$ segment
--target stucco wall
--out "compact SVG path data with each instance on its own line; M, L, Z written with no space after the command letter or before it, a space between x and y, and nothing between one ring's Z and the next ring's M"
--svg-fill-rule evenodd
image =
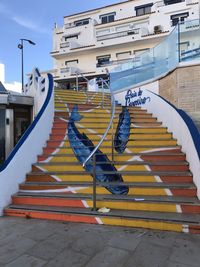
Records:
M187 112L200 112L200 65L192 66L180 67L167 76L159 80L159 94L169 101L177 107Z

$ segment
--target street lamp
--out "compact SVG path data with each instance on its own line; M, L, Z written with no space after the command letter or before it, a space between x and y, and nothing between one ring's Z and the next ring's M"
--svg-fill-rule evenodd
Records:
M21 42L22 43L18 44L18 47L21 51L21 63L22 77L21 76L22 80L21 78L22 82L22 92L24 92L24 66L23 51L23 42L25 41L31 44L31 45L35 45L36 44L32 41L28 39L21 39L20 38Z

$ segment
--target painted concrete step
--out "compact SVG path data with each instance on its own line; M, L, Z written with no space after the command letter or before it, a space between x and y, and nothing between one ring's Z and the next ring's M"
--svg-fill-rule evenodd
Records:
M59 94L59 93L63 94L67 94L72 95L70 94L79 95L88 93L86 94L90 95L102 95L102 92L93 92L82 90L77 90L79 91L68 89L57 88L56 86L55 90L55 94ZM104 94L109 97L110 97L110 92L108 91L104 91Z
M104 207L111 209L130 210L151 211L164 212L185 213L189 214L192 213L196 214L200 214L200 203L197 199L191 198L190 201L186 198L171 197L171 198L163 196L160 197L156 196L143 196L141 199L141 196L136 197L124 196L115 196L109 197L109 195L97 196L96 205L97 209ZM75 198L72 194L47 194L28 194L21 192L21 194L14 195L12 198L12 204L17 205L42 205L46 206L69 207L82 207L84 202L86 207L92 208L93 204L92 195L76 194Z
M111 105L111 100L105 97L104 98L103 100L102 96L98 97L99 96L91 97L84 96L80 97L73 96L67 97L69 96L61 96L63 97L58 96L60 97L55 97L54 102L55 104L70 103L71 103L75 102L80 103L82 104L87 103L91 104L97 102L97 103L101 102L105 104L105 103L109 103L107 104Z
M184 215L186 214L167 213L151 212L131 211L113 210L108 213L104 214L97 211L91 211L91 209L79 208L73 208L55 207L51 207L28 205L9 205L11 206L5 209L5 216L18 216L28 218L34 218L54 220L65 221L78 222L100 224L121 226L136 227L152 229L174 231L181 232L200 233L200 223L199 225L200 217L198 214Z
M141 138L133 141L129 141L127 144L127 148L135 147L140 146L146 147L153 146L161 147L170 146L175 146L177 145L177 141L174 139L141 139ZM104 147L112 147L112 142L110 141L104 140L102 144L101 149ZM49 147L58 147L59 149L60 142L50 141L48 141ZM65 143L61 146L69 147L70 145L68 140L65 140ZM96 145L100 142L94 140L93 144ZM77 144L76 148L80 148L80 146L81 145Z
M29 182L49 182L53 181L54 182L56 178L60 180L60 181L79 182L77 181L86 182L92 182L92 177L91 175L84 172L79 174L73 173L68 173L66 174L65 172L57 173L52 174L52 172L45 172L45 173L38 170L37 172L32 172L26 175L26 181ZM156 177L152 175L130 175L123 174L123 178L124 182L142 182L151 183L157 181L155 182L164 183L192 183L193 181L192 175L187 173L186 172L186 176L185 173L181 175L173 175L173 173L168 174L164 176L164 175L157 177L159 176Z
M90 102L93 100L96 100L107 101L111 102L111 98L109 97L107 96L109 95L104 95L104 97L103 98L103 94L95 94L95 92L92 96L92 94L82 94L78 95L74 94L57 94L56 92L54 100L57 101L62 101L60 100L64 101L69 102L72 100L78 100L80 102L86 99L87 100Z
M143 127L141 128L131 127L130 133L133 134L140 133L138 134L147 133L153 133L151 134L158 133L156 134L163 133L167 133L167 128L163 127L154 127L150 126L152 127ZM102 132L102 135L105 131L105 128L101 128L98 130L98 134ZM111 135L112 133L111 129L110 131L109 131L107 136ZM96 135L96 133L89 133L92 134ZM58 136L61 133L57 133ZM104 130L104 132L101 131Z
M174 184L168 183L162 183L154 182L150 183L140 182L134 183L128 182L130 183L120 182L110 182L112 183L106 182L102 182L96 181L96 184L103 187L111 185L115 186L116 185L125 185L130 187L134 187L153 188L169 188L173 189L175 188L179 188L188 189L186 188L192 189L197 188L193 185L195 184L185 183L172 183ZM56 181L52 182L26 182L21 184L32 185L47 185L47 184L51 186L57 185L68 186L81 186L85 187L90 186L94 183L90 182L67 182Z
M151 171L188 171L189 169L189 165L187 162L181 161L182 162L174 161L173 162L167 161L169 162L163 161L158 162L142 161L127 161L129 162L117 161L119 162L114 162L115 167L119 170L120 170L122 166L126 166L126 171L140 171L145 170L146 166L148 166L149 167ZM74 157L74 162L70 161L71 162L56 162L40 163L36 163L32 165L32 171L39 167L50 171L58 171L56 170L63 171L74 170L79 171L83 170L82 164L75 158ZM101 166L102 165L107 166L113 164L113 162L99 162L97 161L96 163Z
M108 119L110 118L87 118L89 117L85 118L84 117L81 119L81 123L89 123L93 124L97 123L108 124L110 120ZM144 122L148 123L153 122L157 122L157 119L152 117L134 117L132 118L131 119L131 123L139 122L143 123ZM54 126L60 127L65 126L66 122L61 120L57 120L59 121L54 121L53 127ZM116 118L113 120L113 124L118 124L118 118Z
M144 146L140 145L142 146L129 146L128 151L130 151L132 153L146 152L146 153L156 150L164 149L167 150L175 149L173 150L179 150L182 148L179 146L161 146L163 145L158 146L154 145L148 146ZM72 154L73 158L74 156L74 154L71 148L67 146L66 148L63 143L63 146L57 147L53 147L51 146L43 148L43 153L46 154L58 153L61 154ZM112 148L109 146L101 146L101 152L106 153L112 153Z
M144 152L151 152L151 151L163 149L168 150L174 149L175 150L181 150L181 147L179 146L174 146L168 145L170 146L156 145L149 145L144 146L140 145L141 146L130 146L128 147L129 151L133 153ZM63 154L72 154L74 157L74 154L71 148L69 147L62 146L56 147L50 146L47 148L48 147L43 148L43 153L46 154L58 153ZM101 151L104 153L110 153L112 152L112 148L109 146L101 146Z
M82 104L87 103L91 104L96 102L99 103L100 102L105 103L109 103L107 104L111 105L111 100L105 97L104 100L102 96L89 97L85 96L79 97L73 96L67 97L69 96L61 96L63 97L58 96L60 97L55 97L54 99L54 103L56 104L71 103L75 102L80 103Z
M165 183L139 183L141 182L133 183L129 182L123 183L112 183L112 186L117 185L125 185L129 187L129 192L128 194L133 196L136 195L151 195L164 196L168 194L176 196L189 197L196 197L196 188L193 184L187 183L173 183L169 184ZM92 182L27 182L20 185L20 190L49 190L53 191L57 190L61 190L65 192L69 192L82 193L92 194L93 191ZM108 185L108 183L101 183L97 182L97 186L96 190L97 194L111 194L106 188Z
M87 114L85 113L80 112L80 114L83 114L85 121L86 119L91 120L93 120L97 118L103 120L109 121L110 117L110 114L106 112L97 114L92 112ZM130 113L130 117L134 119L143 118L151 118L153 117L152 113L136 112L138 113ZM69 113L65 115L67 116L54 116L54 121L56 121L60 120L60 118L64 119L68 119L69 117ZM114 120L118 120L119 118L119 114L115 114L114 119Z
M139 135L135 136L130 136L130 138L127 144L127 147L133 145L138 145L139 142L143 144L147 144L148 141L148 144L156 144L162 142L163 144L167 143L176 144L177 142L178 141L169 137L171 136L154 136L154 138L149 137L151 136L146 136L144 139L144 136ZM55 140L50 139L46 142L47 146L59 146L61 142L64 142L64 144L66 147L69 143L70 136L69 138L67 134L66 137L60 140ZM90 134L87 134L87 136L91 141L92 139L93 144L97 144L101 139L101 136L94 138L90 137ZM106 146L112 145L112 140L111 138L107 138L107 139L103 141L103 145ZM80 141L84 141L84 139L79 139Z
M164 133L154 134L144 133L140 134L138 133L133 134L135 135L131 134L129 140L130 141L132 141L140 139L144 140L145 139L152 140L157 139L172 139L172 134L168 133ZM49 140L47 141L62 141L66 140L67 137L68 139L73 136L72 134L60 135L51 134ZM100 141L101 137L96 134L92 134L88 133L87 136L89 138L93 141ZM110 135L106 137L107 142L108 141L112 141L112 136Z
M125 165L141 165L162 166L187 166L189 165L187 161L154 161L156 162L148 161L140 161L136 160L133 158L132 158L128 161L114 160L109 162L105 161L98 161L98 158L96 161L97 164L102 165L109 165L114 164L122 166ZM82 166L82 165L77 159L76 161L72 161L66 162L68 161L62 162L63 161L53 162L46 162L42 163L36 162L38 163L33 164L33 166L62 166L71 165L78 166Z
M119 174L129 176L159 176L159 177L163 176L167 176L167 177L171 176L175 177L182 176L192 176L191 172L187 171L147 171L149 170L141 171L133 171L135 172L129 171L125 171L121 170L123 171L118 171ZM38 169L33 172L29 172L29 173L37 175L45 174L45 173L49 175L65 175L69 174L74 175L88 175L88 173L84 171L75 171L77 170L69 171L41 171ZM110 174L116 172L101 171L101 173Z
M100 200L116 200L135 201L133 202L142 201L146 202L151 201L157 203L161 202L166 203L175 203L196 204L200 204L200 199L199 201L197 197L186 197L188 198L177 196L167 196L169 195L163 196L150 196L142 195L144 196L138 195L134 195L134 197L127 195L119 195L107 194L103 195L97 195L97 199ZM60 198L81 199L92 199L92 195L77 193L76 194L72 193L67 193L57 192L53 193L47 192L27 192L19 191L18 193L13 196L36 197L51 197Z
M142 160L151 161L177 161L185 161L187 156L183 153L174 152L174 153L148 153L128 153L124 152L126 153L120 154L114 153L112 158L112 153L108 153L106 154L110 161L118 162L119 161L128 161L133 160L136 158L141 158ZM56 162L70 162L75 160L72 156L74 154L70 153L72 154L45 154L38 156L38 162L41 162L48 159L48 157L52 157L51 161ZM84 155L84 153L80 153L79 156ZM97 156L100 153L96 153Z
M79 105L78 110L79 108L79 113L85 117L90 117L92 113L92 116L94 116L94 114L101 117L105 115L106 117L110 117L111 112L110 111L110 110L101 109L97 108L94 108L94 105ZM138 108L134 108L134 109L129 110L129 112L131 116L138 115L146 114L150 114L152 113L148 113L147 110L142 109ZM66 118L68 118L69 113L67 110L67 108L64 109L66 110L59 111L55 111L54 116ZM119 116L120 112L121 114L121 109L117 109L119 110L116 110L115 116ZM72 105L68 104L68 109L69 107L71 111L74 105ZM90 112L88 112L88 108L89 109L91 108Z

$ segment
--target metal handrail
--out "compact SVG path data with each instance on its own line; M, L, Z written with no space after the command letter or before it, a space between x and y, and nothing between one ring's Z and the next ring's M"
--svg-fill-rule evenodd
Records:
M115 94L111 93L111 105L112 111L110 120L107 128L101 139L97 145L91 153L84 162L83 165L84 168L86 164L91 158L92 158L95 153L99 148L107 135L109 130L110 130L111 126L112 126L115 113L115 106L116 108L114 95ZM102 78L102 82L108 86L109 89L109 86L107 82L105 82Z

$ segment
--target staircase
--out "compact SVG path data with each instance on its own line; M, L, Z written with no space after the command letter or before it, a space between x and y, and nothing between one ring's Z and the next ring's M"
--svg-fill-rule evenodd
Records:
M102 107L102 95L98 93L87 96L84 92L67 91L55 89L55 117L51 134L42 155L38 156L38 161L32 166L32 170L27 174L25 183L20 184L18 193L12 197L12 204L5 208L5 215L54 220L124 226L195 233L200 233L200 203L196 196L196 190L186 158L177 142L162 124L144 109L133 107L129 108L131 119L131 127L129 141L123 154L114 153L112 158L112 128L99 149L108 156L109 162L101 162L101 164L114 164L118 174L122 174L123 180L120 184L129 187L128 195L116 195L107 190L105 184L97 182L97 209L105 207L111 211L102 213L98 210L92 210L93 204L92 197L93 187L91 174L87 173L75 156L69 142L67 131L69 116L75 104L78 104L79 113L83 116L81 120L75 124L80 133L84 132L94 145L97 145L106 129L110 118L110 97L106 93L104 97L104 107ZM117 106L114 121L113 132L115 133L122 107ZM77 150L79 145L77 141Z

